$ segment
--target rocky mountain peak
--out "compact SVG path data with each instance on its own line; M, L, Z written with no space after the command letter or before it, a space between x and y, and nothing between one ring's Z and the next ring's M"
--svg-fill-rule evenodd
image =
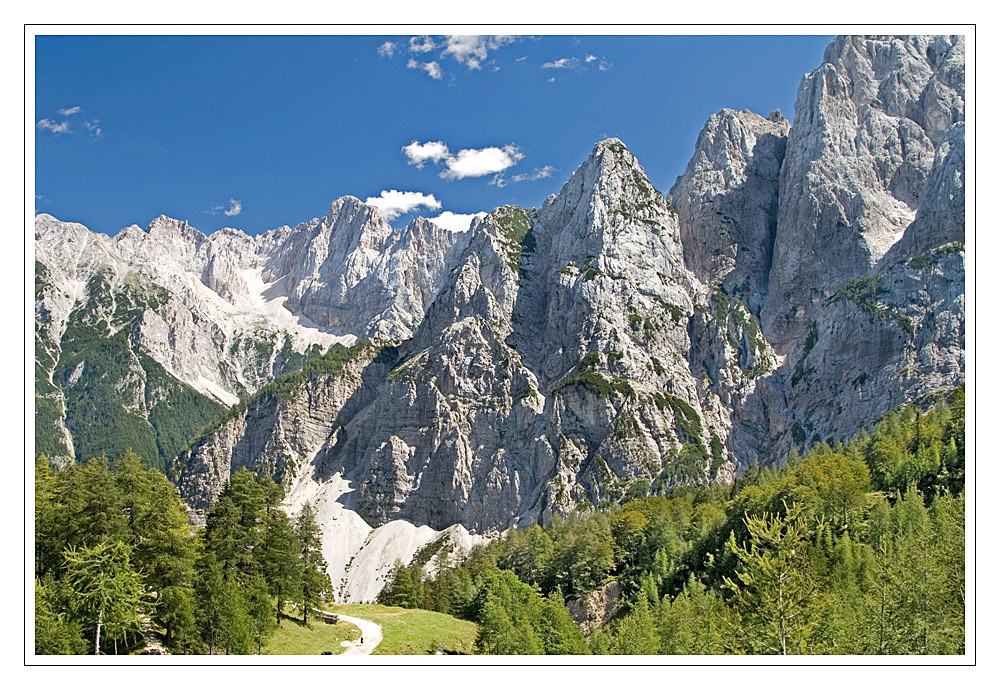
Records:
M148 234L152 235L156 234L177 235L195 243L199 243L207 239L206 235L189 224L188 221L175 219L162 214L151 220L145 231Z
M914 222L935 163L936 149L953 123L964 121L964 41L961 37L929 36L873 37L850 36L836 39L827 50L824 64L804 77L797 93L795 122L790 130L779 190L781 200L772 269L769 278L769 313L763 327L779 348L802 337L816 307L847 282L869 272Z
M916 122L935 145L946 129L956 122L964 120L964 40L957 36L845 36L835 39L828 47L824 55L823 81L836 92L836 83L840 83L855 108L875 108L890 117L904 117Z
M712 284L718 281L729 294L739 296L757 314L766 295L778 206L778 182L790 124L777 112L766 118L747 110L739 111L724 109L709 118L698 137L693 155L683 175L678 178L668 197L677 214L686 265L703 283Z

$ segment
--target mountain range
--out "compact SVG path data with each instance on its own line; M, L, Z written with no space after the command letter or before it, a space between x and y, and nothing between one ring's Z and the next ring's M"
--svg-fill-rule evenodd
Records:
M464 549L493 531L550 519L553 514L668 490L678 484L728 482L752 464L775 465L819 442L851 438L896 406L962 384L965 376L964 40L948 36L848 37L833 40L820 67L802 78L793 120L725 109L708 118L686 169L666 195L657 190L622 140L602 140L562 187L537 208L500 207L459 234L420 218L395 229L361 200L342 196L322 218L252 237L230 228L206 236L185 222L160 216L144 229L134 225L110 237L43 214L35 218L36 451L59 463L134 450L170 475L196 518L203 515L231 473L244 466L285 483L290 512L312 501L323 524L325 554L342 599L370 600L391 564L445 538Z

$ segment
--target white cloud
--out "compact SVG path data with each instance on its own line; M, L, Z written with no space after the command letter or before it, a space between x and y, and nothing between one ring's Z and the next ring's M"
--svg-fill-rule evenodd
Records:
M598 58L594 55L590 54L588 54L585 59L585 62L588 63L595 61Z
M211 215L218 215L220 212L229 217L235 216L240 214L242 210L242 201L233 198L230 198L228 202L228 208L226 204L219 204L212 207L204 213Z
M380 57L387 57L392 58L397 50L397 45L391 41L387 41L378 47L377 52Z
M38 121L36 125L39 129L44 129L50 131L55 134L61 134L70 133L69 123L65 121L60 122L56 122L47 118Z
M489 147L481 149L464 149L445 160L446 169L440 173L440 177L447 179L463 179L469 177L479 177L501 172L511 167L525 156L515 145L508 145L501 148L495 147Z
M573 57L569 58L562 58L542 64L542 69L576 69L579 65L580 62L578 58Z
M426 142L422 144L415 140L401 149L406 156L409 164L414 165L418 168L421 168L425 162L429 160L436 163L449 157L450 153L446 144L440 141Z
M422 143L416 140L401 149L410 165L414 165L419 168L428 161L444 164L444 170L439 174L442 178L456 180L471 177L479 177L500 173L514 165L525 156L516 145L510 144L500 147L487 147L480 149L464 149L452 154L444 141L430 141ZM503 187L503 180L491 182Z
M429 220L440 227L455 232L465 232L469 230L473 220L488 215L485 211L472 214L459 214L448 211L444 211L439 215Z
M443 54L452 56L455 60L471 69L480 69L480 64L487 56L486 43L483 36L449 36Z
M552 83L556 81L556 77L552 77L547 80L547 83Z
M437 47L433 39L429 36L416 36L409 39L409 51L415 53L424 53L432 51Z
M421 69L427 73L432 78L438 80L442 79L442 71L438 63L434 61L426 63L422 63L412 58L407 62L407 67L413 69Z
M403 192L395 190L382 190L380 197L370 197L365 200L365 204L375 207L385 219L390 221L403 214L408 213L422 206L435 211L441 207L441 203L431 194L425 194L418 192Z
M72 129L69 119L58 119L44 118L35 123L38 129L46 130L54 134L70 134L77 130ZM95 139L100 138L103 132L98 119L77 119L73 121L78 124ZM56 110L58 114L64 118L70 118L82 112L82 106L71 106Z
M516 57L515 62L522 62L526 60L527 60L527 56L523 56L521 57L517 58Z
M600 71L609 71L613 64L602 58L598 66Z
M488 58L488 51L497 49L501 47L515 42L520 39L515 36L498 35L494 36L446 36L445 47L442 56L450 56L471 70L480 70L482 62Z

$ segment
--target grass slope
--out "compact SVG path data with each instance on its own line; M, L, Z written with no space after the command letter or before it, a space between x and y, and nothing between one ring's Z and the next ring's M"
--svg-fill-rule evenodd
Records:
M268 655L317 655L327 651L340 655L345 649L340 642L347 640L356 641L360 636L360 630L352 624L344 622L329 624L314 620L304 626L300 620L285 616L280 627L264 647L263 654Z
M408 609L371 604L330 604L327 610L370 620L382 626L383 641L372 653L378 655L422 655L438 652L472 654L478 629L475 623L458 619L441 613L416 609Z

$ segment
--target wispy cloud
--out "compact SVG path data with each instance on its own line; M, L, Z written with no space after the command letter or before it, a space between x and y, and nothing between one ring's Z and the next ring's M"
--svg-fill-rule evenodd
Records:
M103 131L99 124L100 121L95 119L96 120L86 120L82 123L83 127L89 131L94 138L101 138Z
M407 63L407 67L413 69L421 69L427 73L432 78L436 80L442 79L442 71L439 64L435 61L424 63L411 58Z
M484 217L489 214L485 212L479 212L471 214L462 214L445 211L435 217L427 219L440 227L455 232L465 232L469 230L474 219Z
M550 177L557 169L550 165L547 165L540 168L535 168L532 172L519 174L512 177L511 181L516 183L518 182L533 181Z
M74 133L78 125L94 139L100 138L103 132L98 119L84 119L80 117L82 110L82 106L69 106L55 111L64 119L48 118L43 118L36 123L36 128L48 131L57 135Z
M447 146L444 142L438 141L426 142L422 144L415 140L401 149L406 156L409 164L414 165L420 169L426 161L432 161L436 163L450 156L449 150Z
M418 192L405 192L394 190L382 190L379 197L370 197L365 200L365 204L375 207L385 219L390 221L403 214L408 213L422 207L434 210L441 208L441 203L431 194L425 194Z
M56 122L48 118L43 118L36 123L37 128L50 131L54 134L66 134L72 131L67 121Z
M219 204L204 212L205 213L211 215L217 215L221 213L229 217L236 216L240 214L242 210L242 201L230 197L228 204Z
M487 67L492 72L500 71L500 67L490 53L504 46L520 41L524 37L501 35L456 35L434 36L411 36L405 44L407 51L411 54L406 66L412 69L421 69L434 79L439 80L445 76L445 69L452 59L470 71L477 71ZM387 41L378 48L379 56L392 57L401 45ZM433 52L437 59L419 60L420 56L426 55L429 59Z
M584 70L590 68L591 64L597 62L596 68L601 71L607 71L612 68L612 64L604 58L593 54L588 53L582 60L577 57L564 57L545 62L541 65L541 69L553 69ZM550 82L554 80L549 79Z
M550 177L556 170L553 166L547 165L540 168L536 168L529 173L523 173L512 176L509 180L504 177L502 173L496 174L489 184L502 188L511 183L517 183L536 180Z
M573 57L567 58L560 58L550 62L543 63L541 67L544 69L577 69L580 65L580 59Z

